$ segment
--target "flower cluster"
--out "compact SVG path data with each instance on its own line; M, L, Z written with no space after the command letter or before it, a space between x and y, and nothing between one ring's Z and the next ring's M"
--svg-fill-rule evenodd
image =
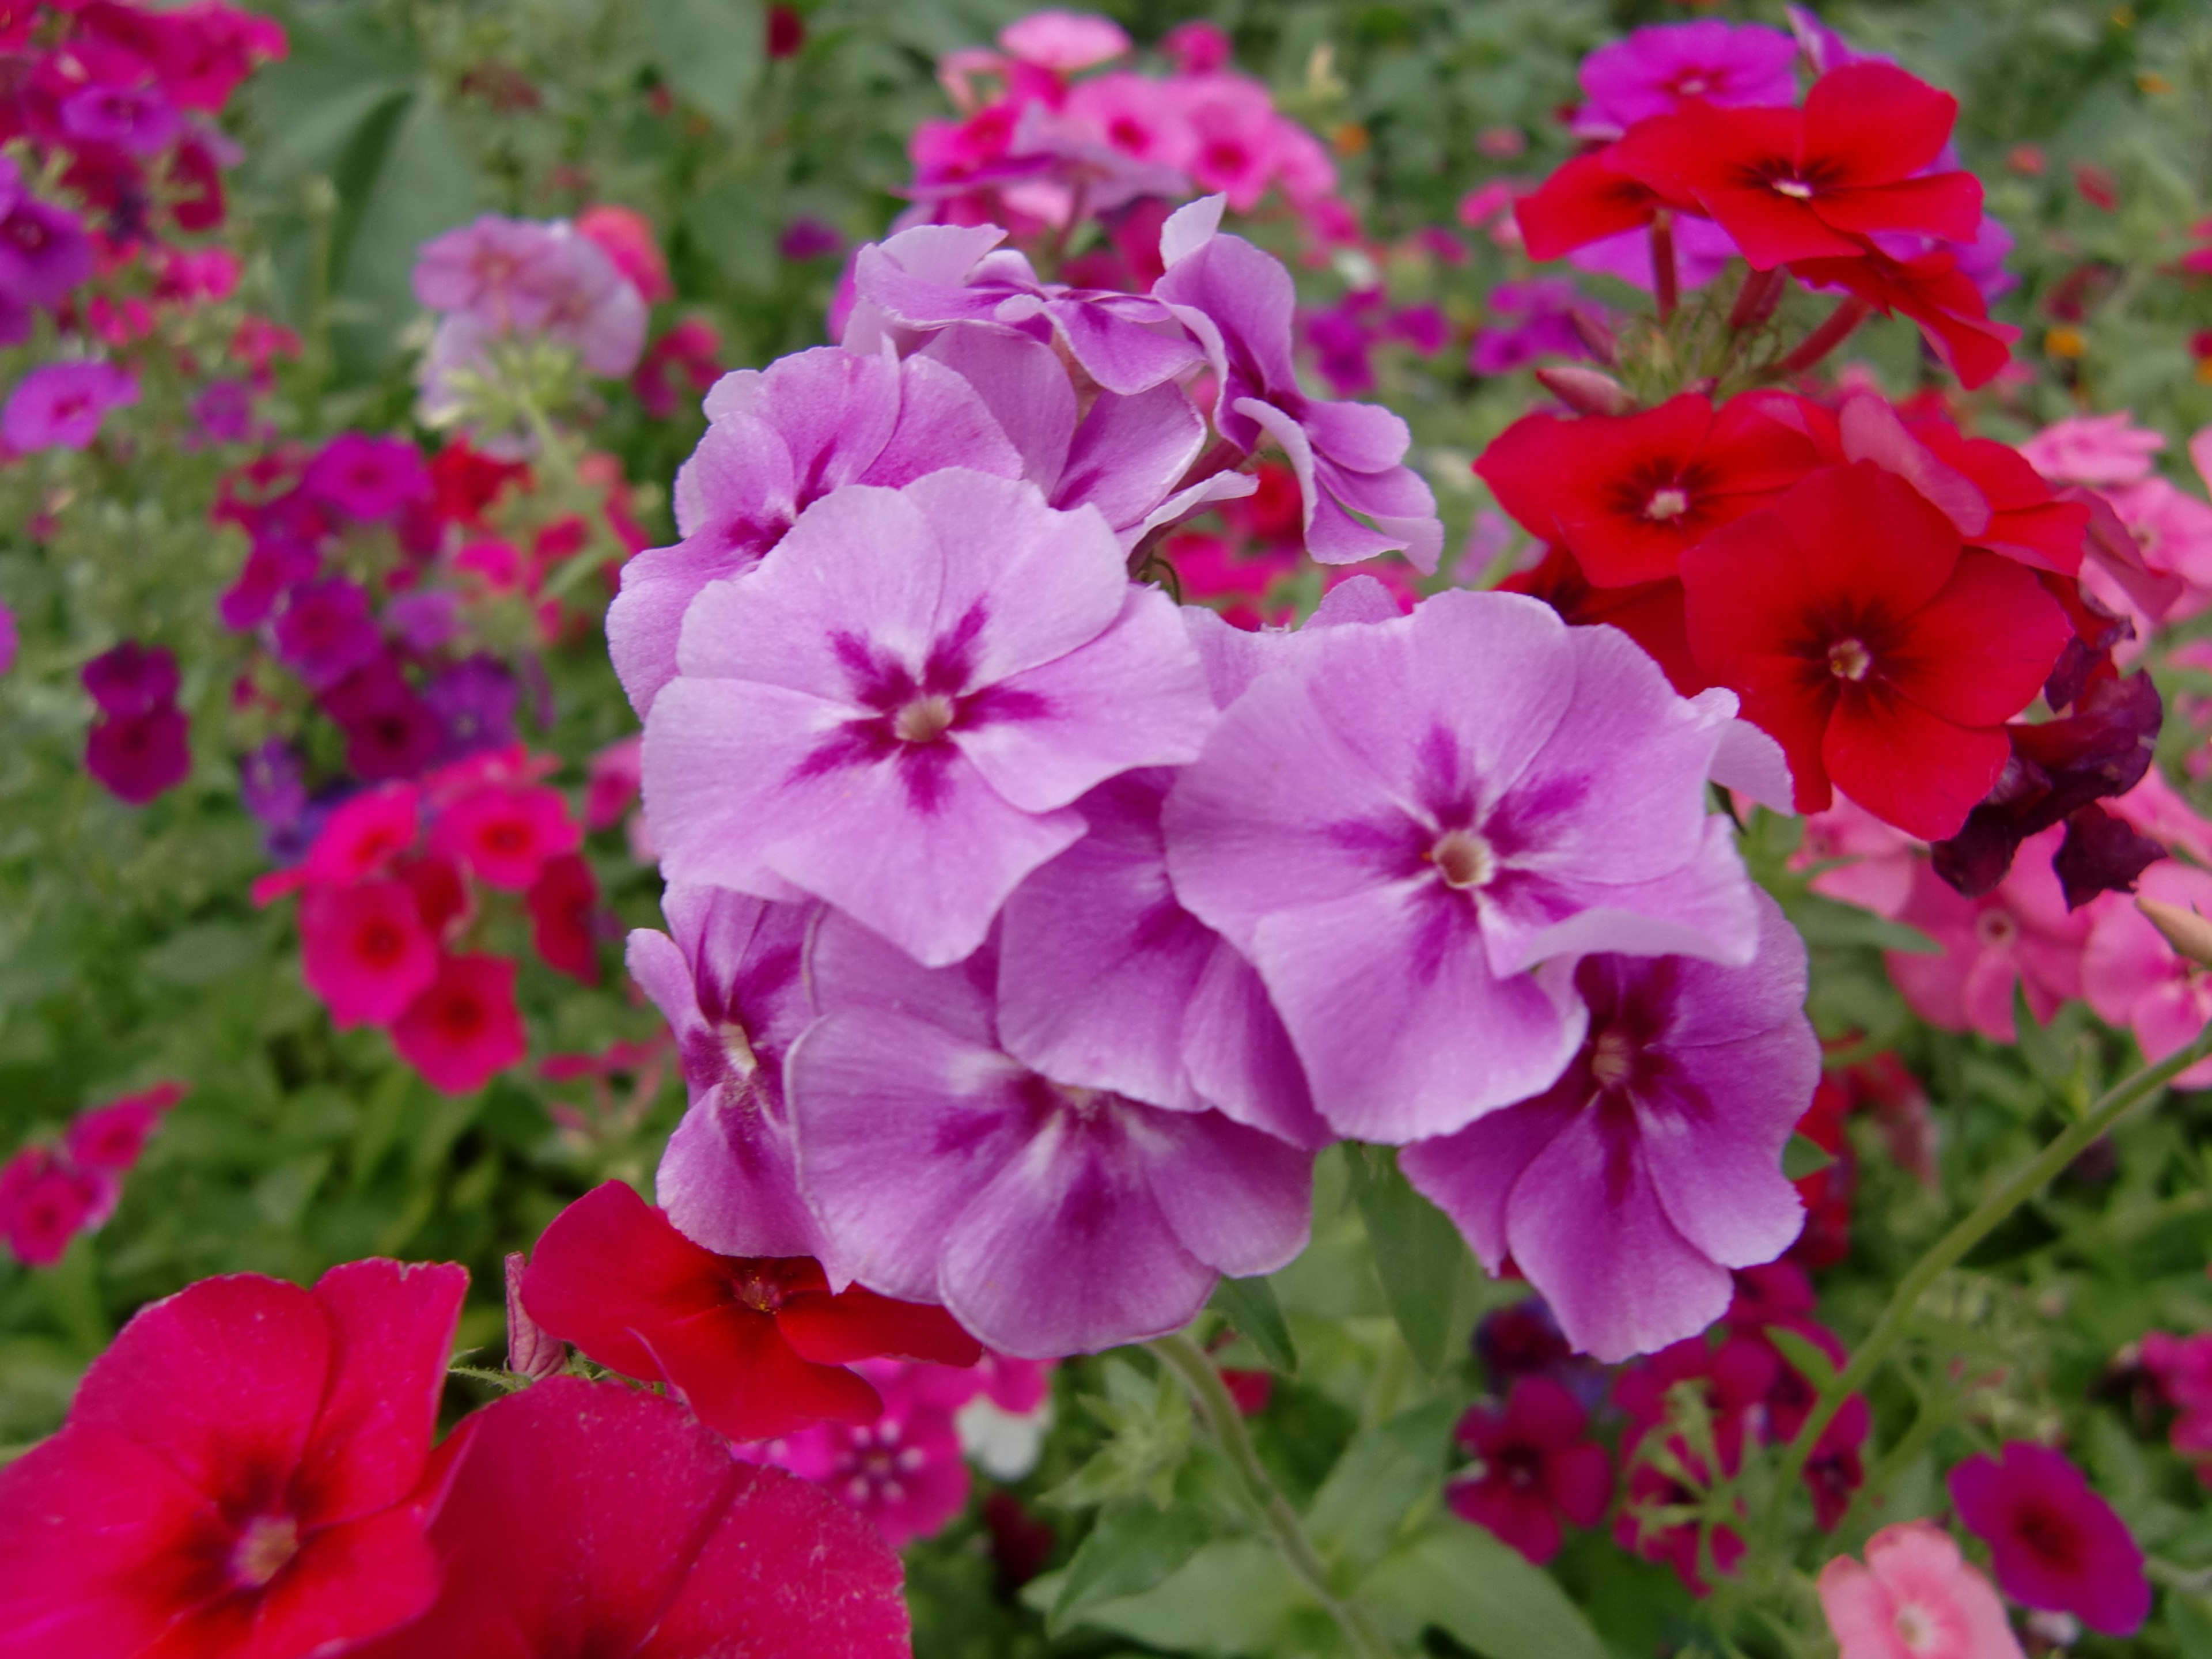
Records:
M27 1145L0 1167L0 1238L20 1262L48 1267L59 1260L72 1237L100 1228L112 1214L120 1199L123 1178L134 1165L164 1115L187 1091L180 1084L165 1083L77 1114L55 1145Z
M183 781L190 771L189 720L177 702L181 681L174 654L165 647L149 647L128 640L87 662L81 672L82 683L98 710L88 735L85 765L91 775L118 799L132 805L142 805Z
M484 921L487 892L521 896L537 955L551 968L588 983L598 979L598 882L579 849L583 832L562 793L541 782L550 766L514 747L439 768L418 782L390 782L353 795L330 813L300 862L262 878L254 890L258 902L297 893L305 979L341 1028L367 1024L386 1029L398 1054L436 1087L455 1095L472 1091L524 1057L527 1037L514 994L518 963L470 944Z

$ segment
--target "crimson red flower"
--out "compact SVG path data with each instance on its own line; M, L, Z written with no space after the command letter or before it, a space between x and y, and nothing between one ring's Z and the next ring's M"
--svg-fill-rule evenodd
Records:
M668 1382L707 1425L737 1440L772 1438L824 1419L862 1425L881 1415L884 1403L872 1385L843 1366L854 1360L886 1355L963 1366L977 1363L983 1351L941 1308L895 1301L856 1285L833 1296L820 1266L810 1258L738 1258L719 1255L691 1243L624 1183L609 1181L568 1206L542 1235L522 1285L524 1306L544 1331L574 1344L596 1362L629 1376Z
M2006 1443L2000 1459L1978 1455L1953 1468L1948 1485L1962 1524L1991 1546L1995 1575L2005 1595L2031 1608L2071 1613L2093 1630L2120 1637L2134 1634L2148 1615L2152 1600L2141 1550L2119 1517L2063 1455L2031 1442Z
M1771 507L1717 530L1682 557L1687 637L1701 667L1742 696L1744 715L1778 738L1790 759L1801 811L1825 810L1836 786L1885 821L1932 841L1953 834L1995 783L2011 750L2003 724L2033 700L2072 632L2063 614L2029 571L2007 558L1964 550L1954 526L1911 486L1869 461L1814 471Z
M1583 625L1608 624L1619 628L1654 659L1679 695L1692 696L1712 684L1692 654L1685 626L1683 584L1673 579L1622 587L1595 587L1564 548L1553 548L1536 566L1508 577L1498 585L1502 591L1522 592L1545 601L1570 623Z
M390 1029L398 1052L434 1086L449 1094L463 1094L482 1086L497 1073L521 1060L526 1050L526 1036L513 991L518 967L510 960L483 953L445 957L440 963L436 977Z
M1554 171L1536 191L1515 201L1512 210L1530 258L1540 261L1553 260L1589 243L1649 225L1663 204L1649 187L1611 165L1610 149L1573 158Z
M588 985L599 981L599 964L595 926L599 890L589 865L580 854L571 853L548 860L529 890L526 901L532 921L534 948L547 964Z
M1465 1413L1455 1431L1459 1443L1479 1459L1478 1467L1447 1486L1446 1501L1462 1519L1484 1527L1539 1566L1553 1559L1562 1545L1562 1519L1577 1527L1595 1527L1601 1518L1613 1494L1611 1465L1603 1448L1587 1438L1588 1412L1571 1392L1548 1377L1524 1376L1515 1383L1502 1411L1478 1405Z
M898 1560L865 1519L805 1480L732 1460L726 1445L671 1401L611 1383L556 1376L499 1400L474 1415L471 1445L429 1536L445 1568L443 1594L418 1621L357 1652L359 1659L523 1659L524 1656L591 1656L592 1659L730 1659L730 1656L821 1656L821 1659L906 1659L910 1649Z
M1844 1260L1850 1253L1852 1198L1856 1182L1856 1159L1844 1127L1851 1098L1834 1077L1824 1075L1796 1132L1831 1155L1828 1164L1794 1182L1806 1210L1805 1228L1789 1251L1790 1257L1812 1269L1829 1268Z
M1814 84L1802 108L1719 108L1698 102L1640 123L1611 149L1607 163L1673 204L1705 212L1728 231L1753 267L1764 270L1793 260L1854 258L1880 233L1912 233L1967 243L1977 234L1983 201L1979 181L1964 170L1924 174L1948 143L1958 109L1956 100L1888 64L1864 61L1835 68Z
M1592 415L1569 421L1540 413L1515 422L1474 464L1505 511L1540 539L1565 546L1592 585L1610 589L1674 577L1680 554L1714 528L1770 502L1820 463L1810 438L1768 417L1755 402L1734 399L1717 411L1708 397L1685 393L1650 410L1620 416Z
M494 888L519 892L527 891L548 860L578 849L583 830L569 814L564 797L549 787L519 784L488 784L444 805L434 824L431 837L432 848L466 865L477 878Z
M437 1595L439 1567L424 1534L451 1459L431 1449L447 1361L467 1277L460 1267L366 1261L334 1267L310 1291L255 1274L208 1279L141 1310L86 1374L63 1430L0 1471L0 1624L15 1659L279 1659L335 1650L415 1618Z
M1883 314L1900 313L1917 322L1927 339L1968 389L1981 386L1999 374L2010 360L2010 343L2019 337L2019 328L1990 319L1985 298L1948 249L1937 249L1902 261L1870 249L1856 257L1797 260L1790 265L1791 273L1812 288L1839 288Z
M347 887L309 887L300 907L303 973L306 982L327 1006L337 1026L387 1025L398 1018L437 976L439 957L434 939L424 926L416 896L407 883L392 879L374 879Z

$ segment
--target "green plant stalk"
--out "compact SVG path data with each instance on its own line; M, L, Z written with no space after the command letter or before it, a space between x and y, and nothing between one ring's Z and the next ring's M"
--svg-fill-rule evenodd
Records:
M1936 1279L1954 1267L2022 1204L2049 1182L2131 1108L2212 1052L2212 1028L2179 1052L2116 1085L2031 1161L1936 1242L1907 1273L1867 1337L1826 1388L1786 1453L1761 1532L1771 1540L1782 1510L1817 1442L1845 1401L1864 1385L1899 1341L1905 1324Z
M1340 1628L1352 1650L1360 1659L1392 1659L1392 1652L1360 1607L1337 1594L1330 1585L1328 1570L1293 1508L1280 1493L1258 1457L1241 1415L1211 1359L1186 1335L1177 1334L1153 1340L1146 1346L1182 1378L1191 1392L1198 1413L1243 1480L1279 1553L1292 1574Z

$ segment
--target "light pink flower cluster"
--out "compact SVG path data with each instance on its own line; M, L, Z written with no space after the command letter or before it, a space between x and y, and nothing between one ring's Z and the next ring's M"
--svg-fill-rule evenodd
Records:
M2108 546L2112 555L2084 562L2083 584L2106 608L2134 623L2136 652L2157 625L2185 620L2212 608L2212 504L2154 472L2155 456L2166 447L2163 434L2135 426L2127 410L2107 415L2069 417L2045 428L2021 447L2021 452L2045 477L2109 510L2100 515L2101 535L2093 531L2091 551ZM2197 475L2212 491L2212 427L2193 437L2188 448Z
M1786 802L1786 769L1723 690L1685 700L1636 645L1518 596L1444 592L1406 613L1377 582L1346 582L1302 632L1246 634L1129 577L1167 526L1253 483L1240 465L1270 441L1290 457L1305 550L1332 564L1395 550L1431 569L1441 538L1395 416L1304 394L1291 368L1289 275L1252 245L1217 231L1218 199L1169 220L1150 294L1087 292L1041 281L994 228L919 227L861 252L846 343L727 377L706 400L711 426L676 486L681 543L634 559L608 623L613 659L645 721L642 789L672 933L632 935L631 970L673 1024L692 1102L659 1176L675 1226L732 1257L813 1255L835 1283L944 1307L992 1348L1046 1358L1179 1328L1222 1275L1273 1272L1305 1241L1310 1152L1343 1135L1405 1146L1407 1174L1451 1213L1494 1269L1510 1254L1580 1346L1613 1358L1693 1334L1728 1307L1732 1269L1771 1260L1796 1237L1802 1209L1778 1162L1817 1079L1801 944L1747 879L1709 780Z
M386 1029L399 1055L441 1091L465 1094L524 1057L527 1037L514 993L519 963L469 945L483 919L485 890L522 896L537 954L550 967L590 983L597 980L597 881L580 851L582 830L561 793L541 782L551 763L528 758L519 747L458 762L415 782L388 783L356 794L331 813L301 862L256 882L257 903L298 893L305 979L342 1028L367 1024Z
M102 1226L119 1202L124 1177L137 1162L163 1116L187 1093L184 1085L171 1081L88 1109L75 1117L58 1143L27 1145L0 1167L0 1240L18 1261L31 1266L49 1266L59 1260L72 1238Z

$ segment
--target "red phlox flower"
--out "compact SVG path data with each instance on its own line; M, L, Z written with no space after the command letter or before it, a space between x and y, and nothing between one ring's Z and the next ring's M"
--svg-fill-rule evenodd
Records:
M1561 1520L1581 1528L1595 1527L1613 1497L1611 1464L1603 1448L1587 1437L1588 1412L1571 1393L1548 1377L1524 1376L1515 1383L1502 1410L1479 1405L1470 1408L1459 1423L1455 1437L1477 1460L1476 1467L1446 1486L1446 1501L1462 1519L1484 1527L1539 1566L1555 1557L1562 1543Z
M526 1051L526 1036L513 992L517 967L512 960L485 954L448 956L441 960L436 976L392 1026L391 1036L397 1052L435 1087L448 1094L463 1094L482 1086L499 1072L521 1060Z
M404 881L379 878L346 887L310 886L300 909L304 979L327 1006L340 1030L366 1024L385 1027L398 1019L437 977L440 951L423 921L415 891Z
M400 859L391 866L392 876L412 890L422 925L433 939L441 942L449 939L472 913L472 896L461 867L455 860L432 853Z
M1790 762L1800 811L1820 811L1831 804L1832 783L1883 820L1931 841L1954 833L1996 782L2012 750L2002 725L2035 698L2072 630L2030 572L1992 554L1964 550L1953 524L1906 483L1867 461L1814 471L1770 507L1721 528L1682 556L1687 633L1698 663L1742 697L1744 715L1778 738Z
M548 860L528 890L526 902L532 921L533 946L546 964L586 984L598 983L599 968L597 946L598 884L588 863L578 854L569 853Z
M582 827L570 817L566 799L556 790L541 786L488 784L443 804L433 824L429 839L433 849L461 862L488 885L507 891L527 891L549 860L575 851L581 844Z
M2019 337L2019 328L1989 319L1986 298L1971 277L1959 268L1955 254L1945 247L1901 260L1872 250L1856 257L1793 261L1790 272L1813 289L1839 288L1883 314L1901 313L1917 324L1927 339L1968 389L1982 386L2002 372L2010 361L2010 343Z
M1891 64L1864 60L1831 70L1814 84L1802 108L1721 108L1698 103L1639 123L1613 147L1607 163L1674 204L1705 212L1728 231L1754 269L1767 270L1792 260L1855 258L1881 233L1911 233L1969 243L1977 234L1983 204L1980 181L1964 170L1928 174L1950 137L1958 101Z
M72 1238L92 1225L103 1200L102 1187L94 1176L75 1167L45 1145L21 1148L0 1170L0 1235L13 1255L27 1266L50 1266L61 1259Z
M1530 258L1540 261L1557 259L1581 246L1649 225L1665 204L1656 192L1614 165L1614 146L1568 160L1534 191L1511 201L1512 212ZM1462 222L1470 222L1468 213L1475 198L1461 206Z
M329 816L303 863L308 882L343 886L382 873L393 860L413 848L420 834L421 792L410 784L395 783L364 791L347 799Z
M1820 463L1810 440L1768 417L1755 401L1731 400L1717 410L1706 396L1684 393L1650 410L1620 416L1592 415L1569 421L1542 413L1523 417L1494 441L1474 465L1506 511L1538 538L1565 547L1592 585L1610 588L1667 580L1676 575L1680 555L1713 529L1771 501Z
M1671 579L1620 587L1595 586L1565 548L1552 548L1537 565L1511 575L1498 585L1502 591L1522 592L1543 600L1570 623L1583 625L1610 624L1620 629L1654 659L1679 694L1691 697L1713 684L1692 654L1686 629L1683 584Z
M447 1357L467 1279L460 1267L364 1261L333 1267L311 1291L253 1274L206 1279L141 1310L86 1374L63 1430L0 1471L0 1625L21 1659L278 1659L329 1651L404 1623L430 1605L440 1583L437 1562L423 1534L451 1467L450 1449L431 1448Z
M625 1184L610 1181L570 1205L541 1236L524 1283L524 1302L538 1324L603 1364L631 1376L668 1382L707 1425L735 1440L774 1438L824 1419L866 1425L882 1414L883 1401L873 1385L844 1366L857 1359L889 1355L964 1365L980 1359L982 1349L939 1308L895 1301L856 1285L833 1296L820 1266L809 1258L744 1259L717 1255L689 1241Z
M2149 1614L2152 1599L2141 1550L2119 1517L2063 1454L2032 1443L2014 1440L2002 1446L2000 1458L1978 1455L1954 1467L1947 1481L1961 1523L1991 1547L1995 1577L2005 1595L2033 1609L2071 1613L2091 1629L2112 1636L2132 1636Z
M444 521L476 527L511 483L526 492L532 486L532 472L526 463L499 460L474 450L463 440L453 440L428 462L434 512Z
M1224 1384L1241 1416L1254 1416L1265 1412L1272 1398L1273 1375L1271 1370L1221 1367L1220 1373Z
M556 1376L499 1400L474 1415L471 1443L429 1535L445 1570L443 1594L419 1621L358 1652L359 1659L484 1659L485 1655L592 1655L594 1659L721 1659L729 1655L823 1656L825 1659L907 1659L908 1627L897 1559L863 1521L803 1480L732 1460L726 1444L671 1401L611 1383Z

